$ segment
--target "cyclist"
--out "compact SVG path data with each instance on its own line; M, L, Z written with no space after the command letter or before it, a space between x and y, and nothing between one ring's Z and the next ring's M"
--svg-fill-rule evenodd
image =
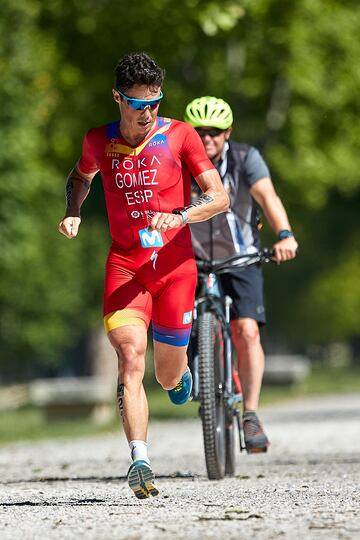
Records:
M191 226L194 247L196 255L201 258L223 258L236 253L249 253L257 251L260 246L259 232L260 226L259 216L255 202L261 207L270 225L278 237L273 247L275 260L280 263L295 258L298 245L291 229L285 209L274 188L267 165L257 149L247 144L241 144L230 139L233 121L233 114L229 105L223 100L215 97L205 96L193 100L186 108L184 120L196 129L202 140L207 154L219 172L224 186L230 198L230 208L227 213L218 216L208 222ZM260 339L259 327L266 323L263 296L263 278L261 268L254 266L240 272L221 275L221 282L224 293L232 298L231 322L233 341L239 360L238 366L244 399L243 423L246 448L248 453L265 452L270 444L257 415L264 367L264 354ZM193 192L198 192L195 185Z
M159 105L163 96L162 87L165 72L146 53L133 53L123 57L115 68L115 85L111 93L120 110L120 120L89 130L84 137L82 155L66 181L66 214L59 225L59 231L70 239L77 236L81 220L80 209L89 191L92 179L100 171L104 189L112 243L106 263L104 302L104 325L118 358L118 377L117 396L119 409L133 460L128 473L128 484L139 499L158 494L147 451L148 405L142 382L144 375L148 325L152 321L155 371L157 379L175 404L185 403L190 397L192 382L187 363L186 351L191 327L196 277L196 267L192 250L190 230L186 224L207 219L228 208L229 201L217 171L205 153L201 140L194 129L186 123L158 116ZM191 175L195 178L201 191L199 199L190 206Z

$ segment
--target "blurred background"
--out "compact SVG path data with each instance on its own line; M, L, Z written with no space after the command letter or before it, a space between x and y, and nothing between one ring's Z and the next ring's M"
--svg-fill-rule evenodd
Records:
M265 268L268 325L262 335L268 357L285 359L285 365L301 367L278 377L266 374L263 402L294 394L359 390L360 384L360 279L360 188L360 99L360 6L357 0L220 0L138 0L134 2L117 0L2 0L0 26L0 239L0 414L0 442L19 438L110 429L117 422L115 411L115 356L107 345L102 326L102 291L105 259L110 242L100 177L95 180L82 214L83 220L79 237L70 242L56 231L65 207L64 188L67 174L80 155L82 137L87 129L117 119L118 112L111 95L114 68L119 58L128 52L147 51L167 71L161 114L181 119L187 102L200 95L216 95L230 102L235 117L233 139L256 145L269 163L274 184L286 207L300 247L299 257L291 263ZM150 349L146 383L153 396L152 415L174 415L158 392L152 378ZM275 237L265 223L262 244L271 246ZM176 413L196 414L194 405Z

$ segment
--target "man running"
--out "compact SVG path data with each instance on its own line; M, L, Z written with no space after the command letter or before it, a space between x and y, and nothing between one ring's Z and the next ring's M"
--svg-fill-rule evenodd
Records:
M165 72L145 53L125 55L115 68L115 85L111 93L120 110L120 119L100 127L91 129L85 135L81 158L69 175L66 186L66 213L59 225L59 231L70 239L77 235L80 223L80 208L89 192L92 179L100 171L104 189L112 243L106 264L104 300L104 324L110 341L118 356L118 381L117 394L118 404L133 461L128 472L128 484L139 499L158 494L147 451L148 404L143 385L148 325L152 322L155 376L174 404L184 404L191 394L192 380L187 364L186 352L191 328L196 278L196 267L193 255L189 228L186 224L205 220L227 209L229 201L218 173L205 153L201 140L193 128L182 122L158 116L159 105L163 97L162 86ZM193 205L189 205L190 198L191 175L199 184L200 196Z
M256 252L260 247L259 227L260 223L255 201L261 207L270 225L277 236L277 240L273 247L275 260L280 263L295 258L298 245L295 239L284 207L274 188L267 165L256 148L246 144L241 144L230 139L233 121L233 115L230 106L223 100L215 97L205 96L194 100L186 107L185 120L196 129L203 142L207 155L219 172L224 186L230 197L231 210L212 219L212 230L209 222L191 225L195 251L199 258L209 258L211 242L214 259L221 259L236 253L247 253ZM264 367L264 354L260 339L259 326L266 323L263 295L263 278L261 268L254 266L240 272L233 272L220 276L222 291L233 299L231 311L233 341L239 361L238 365L244 400L243 424L246 448L248 453L265 452L270 444L257 415Z

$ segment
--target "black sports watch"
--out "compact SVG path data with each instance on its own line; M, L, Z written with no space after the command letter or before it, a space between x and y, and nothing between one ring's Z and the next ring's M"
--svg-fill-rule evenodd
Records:
M280 230L277 234L277 236L278 240L282 240L287 238L292 237L294 236L293 232L287 229L283 229L285 230Z
M183 223L184 224L186 224L187 223L189 218L186 209L175 209L177 210L173 210L172 213L177 215L181 215Z

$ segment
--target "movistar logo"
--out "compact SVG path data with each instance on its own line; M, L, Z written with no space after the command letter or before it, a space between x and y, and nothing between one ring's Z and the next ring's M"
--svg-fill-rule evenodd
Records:
M146 229L139 230L139 234L142 247L145 248L159 247L163 246L163 240L161 235L159 231L155 230L150 231L148 228L144 228Z

